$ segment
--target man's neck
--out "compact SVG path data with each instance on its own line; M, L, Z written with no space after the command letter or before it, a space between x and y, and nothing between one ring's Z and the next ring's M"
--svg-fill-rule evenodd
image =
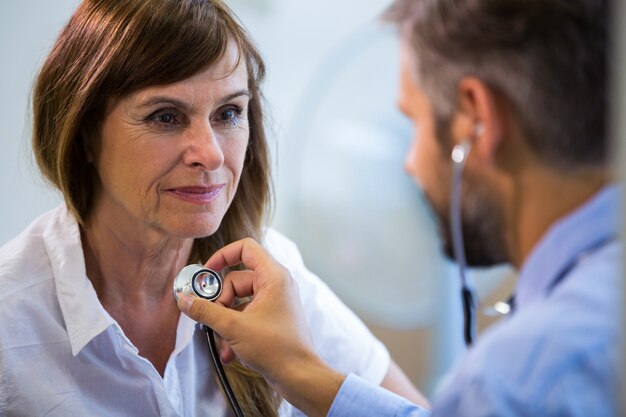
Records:
M525 261L535 246L555 222L567 215L581 206L611 181L611 176L606 169L588 169L577 171L573 170L567 173L550 171L540 167L536 169L527 170L515 181L511 198L511 213L510 220L513 264L519 268Z

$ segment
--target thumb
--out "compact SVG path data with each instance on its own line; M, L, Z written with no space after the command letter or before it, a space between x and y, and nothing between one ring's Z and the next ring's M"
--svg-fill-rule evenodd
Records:
M224 338L229 339L230 333L233 329L233 326L228 324L233 322L236 318L237 311L229 309L218 303L180 293L177 304L179 309L190 318L209 327L219 334Z

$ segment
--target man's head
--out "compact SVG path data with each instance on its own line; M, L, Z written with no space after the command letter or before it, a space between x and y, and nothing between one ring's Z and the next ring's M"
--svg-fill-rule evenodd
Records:
M449 249L448 217L451 171L450 155L453 145L469 139L482 164L468 165L463 184L463 228L469 265L487 265L511 260L510 241L515 238L507 234L508 211L503 194L512 188L498 171L515 172L522 157L560 173L605 165L607 155L606 132L607 18L608 0L397 0L387 13L387 18L399 26L403 44L402 81L399 103L401 108L416 124L416 137L406 161L406 169L421 185L440 218L446 244Z

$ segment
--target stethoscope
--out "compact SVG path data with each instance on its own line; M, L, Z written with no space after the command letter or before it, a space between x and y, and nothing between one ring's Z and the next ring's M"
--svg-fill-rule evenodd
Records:
M454 146L452 153L452 159L454 163L452 198L450 212L452 235L453 250L459 266L459 270L462 286L461 292L464 317L464 335L465 341L468 346L473 342L475 331L475 314L476 306L474 294L466 278L466 264L461 223L461 188L463 168L471 146L470 142L466 140L463 144ZM199 264L193 264L185 267L178 273L174 281L173 289L176 300L178 300L178 294L182 293L212 301L218 298L222 289L222 279L218 273ZM244 417L243 413L231 388L219 357L219 352L216 345L213 330L207 326L203 325L212 364L227 398L236 417Z
M182 293L212 301L218 298L222 290L222 279L218 273L199 264L193 264L182 268L175 278L173 287L175 299L178 300L178 294ZM207 326L202 325L209 350L212 365L218 377L219 382L236 417L243 417L244 415L231 387L226 376L223 366L219 357L219 352L215 340L214 331Z
M461 215L462 177L464 167L471 148L471 142L467 140L462 143L454 146L451 155L453 163L453 172L450 210L449 214L451 229L453 253L458 265L461 284L461 296L464 320L463 334L466 345L469 347L475 339L477 299L468 281L466 273L467 265L464 248ZM178 273L174 281L173 289L176 300L178 300L178 294L182 293L212 301L218 298L222 290L222 279L218 273L199 264L193 264L185 267ZM213 330L203 325L212 364L227 398L236 417L243 417L244 415L231 388L219 357ZM610 236L596 242L579 252L578 256L571 262L565 266L552 282L548 291L552 291L579 263L591 254L616 239L616 236ZM514 309L514 296L506 302L498 302L491 310L496 314L507 315Z
M454 146L451 155L453 163L453 174L451 192L451 202L449 216L451 229L453 253L458 265L461 284L461 297L464 321L463 334L466 346L470 346L475 339L476 325L476 312L478 305L477 298L466 277L467 264L464 249L461 214L462 176L466 161L471 149L471 142L467 140L462 143ZM566 278L568 274L590 255L617 239L617 235L610 235L594 242L578 252L577 256L571 261L565 265L552 281L547 290L549 294ZM487 315L507 315L513 312L515 308L515 298L513 294L506 302L498 302L492 307L484 309ZM482 132L482 128L479 124L476 129L478 135Z
M467 157L471 148L471 142L467 140L462 143L454 146L451 155L453 163L453 170L451 198L449 217L450 221L453 253L458 265L461 284L461 296L464 321L463 336L467 346L471 345L475 337L475 327L476 304L474 292L470 286L466 275L467 265L463 241L463 236L461 214L462 176Z
M464 165L471 146L470 142L466 140L463 144L455 146L452 152L452 158L454 165L452 195L450 214L452 234L453 251L458 263L462 286L461 292L464 316L464 336L467 346L471 345L474 338L475 328L475 312L476 306L473 292L467 281L466 274L466 264L461 223L461 184ZM178 294L182 293L212 301L218 298L222 289L222 279L218 273L199 264L193 264L182 268L175 278L173 286L174 296L178 301ZM243 413L231 388L221 362L216 344L213 330L207 326L203 325L212 364L227 398L236 417L244 417Z

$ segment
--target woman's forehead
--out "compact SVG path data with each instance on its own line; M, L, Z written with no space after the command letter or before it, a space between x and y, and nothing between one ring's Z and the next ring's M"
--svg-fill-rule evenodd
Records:
M215 79L226 78L232 73L242 70L247 74L246 60L239 48L236 42L232 40L229 40L223 53L219 60L209 66L207 70L212 73Z
M185 79L170 84L149 86L129 94L120 99L132 105L143 105L148 106L154 103L158 97L167 97L184 99L190 105L196 102L203 102L207 100L215 102L237 93L243 93L249 96L248 85L248 72L246 62L236 48L229 48L219 60L207 68Z

